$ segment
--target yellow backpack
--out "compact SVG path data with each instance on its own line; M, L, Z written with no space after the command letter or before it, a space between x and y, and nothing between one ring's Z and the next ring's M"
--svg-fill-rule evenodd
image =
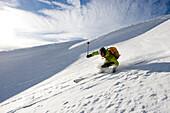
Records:
M115 56L116 59L118 59L120 55L116 47L111 47L108 49L111 54Z

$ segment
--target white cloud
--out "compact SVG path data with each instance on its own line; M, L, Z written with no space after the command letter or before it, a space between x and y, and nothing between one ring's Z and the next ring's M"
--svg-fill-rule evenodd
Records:
M47 3L45 4L52 5L50 4L52 3L47 0L37 0L40 2Z
M7 48L11 49L24 47L28 47L43 44L47 44L47 42L43 41L42 40L37 38L38 37L33 37L32 33L43 32L44 29L41 28L43 26L42 21L39 24L41 24L41 27L37 23L41 18L40 16L36 16L36 15L29 12L24 11L15 9L13 8L8 7L4 7L4 10L0 10L0 46L0 50L2 50L2 47L5 51ZM29 36L26 35L29 34Z
M67 0L68 4L73 4L71 5L64 4L54 1L51 2L47 0L37 0L44 3L51 5L56 5L60 7L60 9L56 8L52 9L44 9L37 11L47 16L40 15L36 13L20 10L15 8L11 8L12 5L6 5L5 2L0 2L2 9L0 9L0 31L2 32L0 35L0 42L1 48L14 47L26 47L35 45L42 44L50 43L51 40L58 41L66 41L79 38L83 38L85 39L94 37L101 34L115 30L127 25L132 24L155 17L161 15L161 13L165 11L165 1L161 2L160 5L155 5L153 1L149 0L149 2L145 1L146 2L128 0L122 1L112 0L93 0L85 5L80 7L80 0ZM9 0L8 4L16 4L13 6L20 5L16 0Z
M63 9L71 9L75 7L67 5L66 5L55 1L51 2L56 5L61 7Z
M77 8L80 8L81 7L80 2L80 0L67 0L67 2L71 4Z
M17 1L19 0L1 0L0 3L0 7L7 6L15 7L20 5L21 4Z

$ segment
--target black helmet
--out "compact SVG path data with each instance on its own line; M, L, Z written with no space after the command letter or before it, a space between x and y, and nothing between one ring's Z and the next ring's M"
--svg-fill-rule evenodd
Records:
M103 47L102 47L99 52L100 52L101 56L102 54L106 55L106 49Z

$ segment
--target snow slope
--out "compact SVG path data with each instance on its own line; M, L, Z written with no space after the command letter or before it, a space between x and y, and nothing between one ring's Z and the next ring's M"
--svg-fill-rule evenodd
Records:
M107 47L116 46L122 55L119 60L120 64L117 72L113 74L109 73L99 74L95 76L89 76L99 71L99 66L105 61L99 56L95 56L88 59L86 57L87 40L82 42L78 41L37 47L26 49L0 53L0 95L1 99L0 108L0 113L63 113L67 112L80 113L93 113L140 112L149 112L168 113L170 110L170 46L170 31L169 33L170 25L170 15L167 15L142 23L124 28L117 31L102 35L91 40L90 48L92 52L103 46ZM88 77L88 78L76 84L73 80L80 77Z

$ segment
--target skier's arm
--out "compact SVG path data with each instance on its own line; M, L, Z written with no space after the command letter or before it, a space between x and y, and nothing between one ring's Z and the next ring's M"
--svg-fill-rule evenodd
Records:
M100 52L96 51L92 53L92 56L99 55L99 53Z
M93 52L93 53L86 56L88 58L93 57L91 56L99 55L99 53L100 52L97 51Z

